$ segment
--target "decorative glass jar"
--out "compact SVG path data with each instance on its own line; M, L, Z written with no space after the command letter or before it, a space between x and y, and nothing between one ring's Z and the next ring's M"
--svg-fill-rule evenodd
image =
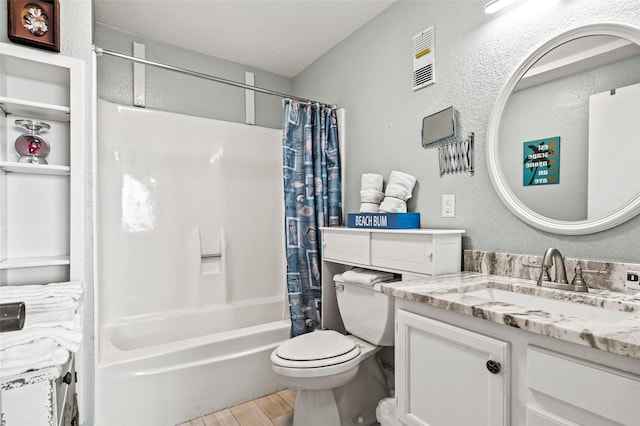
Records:
M19 136L15 142L15 148L20 156L18 161L21 163L48 164L45 158L49 155L50 149L50 145L40 134L40 129L50 129L50 125L46 123L38 121L23 119L25 120L16 120L15 124L26 128L28 132Z

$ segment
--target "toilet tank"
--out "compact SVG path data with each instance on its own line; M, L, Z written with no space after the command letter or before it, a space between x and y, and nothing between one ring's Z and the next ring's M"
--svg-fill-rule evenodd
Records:
M346 329L350 333L372 344L379 346L394 346L394 297L381 293L381 284L367 285L347 282L342 279L340 275L335 275L334 280L336 288L336 294L339 311Z

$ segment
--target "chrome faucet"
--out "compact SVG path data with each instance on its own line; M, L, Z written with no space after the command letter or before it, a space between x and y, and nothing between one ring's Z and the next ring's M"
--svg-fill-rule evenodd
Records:
M543 257L541 266L542 270L537 282L538 287L539 286L565 290L584 292L588 291L586 286L581 278L569 284L567 278L566 270L563 257L559 250L555 248L548 248ZM549 271L552 266L555 266L555 278L552 283Z
M541 286L543 281L551 281L549 270L551 267L555 265L555 272L556 274L554 282L557 283L567 284L568 282L566 274L566 270L563 257L559 250L555 248L548 248L545 253L542 260L542 272L538 281L538 285Z

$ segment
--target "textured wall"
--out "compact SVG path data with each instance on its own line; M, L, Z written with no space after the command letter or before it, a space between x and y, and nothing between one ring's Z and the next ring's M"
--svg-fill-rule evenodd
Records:
M156 68L147 65L146 70L146 103L149 108L227 121L245 123L245 97L243 89ZM134 41L145 44L145 50L147 59L239 82L244 82L244 72L249 71L255 73L255 85L282 93L292 93L293 84L291 79L221 59L204 55L144 38L103 25L95 24L95 45L105 49L131 55ZM98 80L97 85L98 97L111 102L129 105L133 104L133 67L131 62L121 59L104 55L98 59ZM282 128L282 113L281 98L264 94L256 93L255 101L256 109L256 125L265 127Z
M636 0L552 0L544 3L530 0L492 15L484 15L482 1L405 1L401 0L328 52L294 79L294 90L298 96L319 98L346 108L346 212L358 211L360 175L365 172L376 172L387 176L395 169L415 175L419 183L409 204L410 209L422 213L422 227L462 228L467 231L464 241L465 248L540 255L547 247L556 246L568 257L637 262L640 255L640 216L611 230L585 236L561 236L540 231L520 221L501 203L489 179L485 158L485 137L491 111L500 89L520 63L542 43L566 30L579 25L603 21L619 21L640 25L640 3ZM475 132L477 137L476 174L472 177L464 174L439 177L436 147L423 149L420 144L421 118L451 105L457 109L459 135ZM411 88L411 41L413 36L431 25L436 27L436 84L415 92ZM456 218L440 218L441 194L456 193Z

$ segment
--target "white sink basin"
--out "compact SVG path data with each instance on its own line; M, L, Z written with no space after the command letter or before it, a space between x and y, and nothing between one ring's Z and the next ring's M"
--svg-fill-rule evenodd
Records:
M553 314L557 314L568 315L586 320L614 323L618 322L635 313L610 310L594 306L571 302L562 301L538 296L498 289L490 288L476 290L463 293L465 294L493 301L507 303L527 308L535 309Z

